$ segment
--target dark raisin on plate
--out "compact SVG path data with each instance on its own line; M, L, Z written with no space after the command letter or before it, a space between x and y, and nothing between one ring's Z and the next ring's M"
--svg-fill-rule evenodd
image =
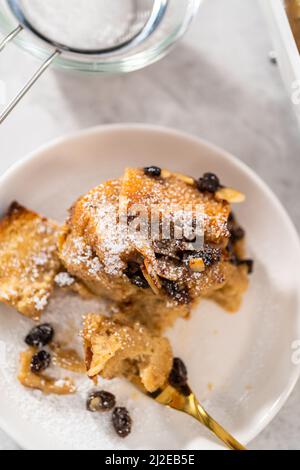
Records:
M54 331L53 327L49 324L43 324L37 326L33 328L32 329L26 337L25 339L25 343L29 346L34 347L42 347L48 345L53 339L54 335Z
M31 366L31 372L37 374L45 370L50 366L51 362L51 355L46 351L42 350L37 353L32 357Z
M168 296L170 297L177 302L182 305L186 305L190 303L191 302L191 298L189 292L187 288L183 287L178 283L177 282L164 279L163 281L162 279L162 284Z
M111 410L115 407L116 403L116 399L114 395L108 392L104 391L94 391L89 394L87 401L87 410L91 412L106 412Z
M175 388L181 387L187 385L188 379L188 374L187 369L183 361L179 358L174 358L173 362L173 366L169 377L169 384Z
M202 192L216 193L221 187L220 181L218 177L213 173L205 173L202 178L199 179L197 183L198 189Z
M119 436L123 438L127 437L131 432L132 426L132 420L129 413L127 409L123 407L118 407L114 409L112 416L112 422L115 430L118 435Z
M145 167L144 170L145 175L151 177L160 177L162 172L161 168L160 168L156 166L148 166L150 167Z

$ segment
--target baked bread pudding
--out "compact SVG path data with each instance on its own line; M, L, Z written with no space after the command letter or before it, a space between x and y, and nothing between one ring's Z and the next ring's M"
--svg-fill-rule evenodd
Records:
M57 249L58 231L59 227L56 223L25 208L17 203L13 203L4 217L0 222L0 301L14 308L24 315L33 319L38 319L47 305L49 298L54 287L54 280L61 266Z
M100 315L90 314L85 318L83 335L85 348L86 363L89 377L94 378L100 375L105 379L111 380L117 377L125 377L130 380L136 382L138 379L148 392L153 392L165 384L171 371L173 359L172 349L168 340L160 336L151 334L148 329L140 324L129 321L126 315L119 314L109 318Z
M216 175L207 172L199 180L155 167L148 167L143 169L128 168L121 178L103 183L78 199L71 208L68 219L62 227L50 220L14 203L0 222L0 300L33 320L37 320L47 305L54 288L71 289L85 299L91 297L106 299L106 314L85 312L82 333L84 358L66 342L62 345L56 342L54 328L48 323L35 326L26 337L27 350L20 355L19 381L25 387L59 395L73 394L77 391L73 378L56 379L44 373L51 366L74 373L84 373L96 383L99 377L109 380L122 376L151 394L168 383L179 383L186 374L185 366L179 359L175 359L170 342L163 334L180 318L188 318L197 304L203 299L212 299L231 314L239 310L254 263L245 257L245 232L239 224L232 210L232 204L244 202L245 197L239 192L222 185ZM131 431L132 421L127 410L116 406L116 398L107 391L95 391L90 393L86 408L91 412L114 410L112 421L119 437L126 437Z
M138 321L152 332L160 334L173 325L178 317L188 317L196 303L203 298L213 298L231 313L238 310L248 283L248 264L237 261L244 257L241 240L231 240L229 225L231 214L230 200L239 202L243 200L242 194L222 187L215 175L209 174L197 182L192 178L151 167L146 169L127 169L123 178L102 184L79 199L71 209L69 218L59 238L59 256L67 271L82 281L95 294L117 302L125 315L134 322ZM178 221L180 214L178 209L187 210L194 218L201 207L201 244L195 248L193 238L166 236L159 224L162 219L170 221L170 230L182 235L185 220ZM119 222L125 216L126 226ZM147 237L141 228L146 227ZM135 213L136 207L140 210L139 214Z

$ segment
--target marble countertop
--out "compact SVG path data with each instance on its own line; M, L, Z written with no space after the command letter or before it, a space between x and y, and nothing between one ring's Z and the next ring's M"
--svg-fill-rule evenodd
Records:
M4 172L11 164L49 140L80 129L104 123L129 122L155 123L178 128L209 140L233 153L249 165L267 182L283 203L299 230L300 226L300 204L295 204L299 196L300 148L300 129L294 116L290 99L285 90L277 67L268 60L268 54L272 47L264 19L257 0L246 1L234 0L209 0L203 4L201 11L190 32L177 48L163 61L147 69L124 76L92 76L52 70L48 71L10 117L0 128L0 174ZM288 402L268 428L250 445L251 449L300 449L300 383ZM0 79L6 83L9 96L13 96L38 65L37 61L19 50L13 44L0 54ZM0 449L18 449L17 445L0 431Z

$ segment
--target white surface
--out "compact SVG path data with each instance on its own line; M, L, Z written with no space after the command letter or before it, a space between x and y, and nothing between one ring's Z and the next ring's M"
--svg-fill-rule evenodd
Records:
M53 70L46 75L5 124L0 127L1 152L0 159L0 172L29 152L50 139L78 129L101 123L136 121L169 125L206 138L229 150L256 170L277 194L291 215L299 230L300 224L299 186L300 156L299 128L291 108L290 96L285 91L277 68L270 64L267 57L272 45L263 16L256 0L242 2L238 0L209 0L204 3L201 12L190 33L168 58L146 70L123 77L105 77L66 74ZM300 449L300 399L300 383L288 403L273 422L250 446L256 449ZM11 46L0 55L0 79L5 82L9 97L13 95L37 66L38 62ZM9 440L0 438L0 448L10 448Z
M298 49L292 33L288 18L285 11L283 0L261 0L266 16L267 21L269 25L272 38L274 44L275 50L279 65L281 69L282 75L286 85L288 93L291 95L298 90L297 97L299 97L300 83L300 57ZM294 108L300 122L300 106L295 104Z
M175 355L183 358L188 365L191 386L206 408L234 435L242 442L247 444L266 426L279 410L297 381L300 369L292 363L292 344L300 335L300 285L297 274L300 261L300 246L297 233L276 198L250 169L224 152L205 143L179 133L153 128L120 126L95 129L46 147L13 168L0 181L0 214L4 212L12 200L17 200L55 220L64 221L67 211L77 197L102 182L122 175L125 166L142 167L152 164L197 176L209 170L218 174L221 180L230 186L241 188L247 196L247 203L237 209L240 221L247 229L249 250L256 264L249 291L238 315L229 315L208 301L200 305L190 321L179 321L170 335ZM109 421L97 428L94 418L84 411L84 401L89 385L88 378L82 386L84 394L73 397L53 397L43 398L35 392L24 391L15 378L18 355L24 347L22 340L31 323L1 304L0 309L1 324L0 339L7 347L6 363L0 372L0 424L27 449L145 449L206 449L219 447L196 422L171 410L164 409L140 395L132 399L133 389L120 380L106 386L124 403L129 400L128 407L134 417L134 428L130 437L120 443L109 430ZM279 250L282 256L279 264L277 255ZM62 319L63 313L58 311L56 316Z

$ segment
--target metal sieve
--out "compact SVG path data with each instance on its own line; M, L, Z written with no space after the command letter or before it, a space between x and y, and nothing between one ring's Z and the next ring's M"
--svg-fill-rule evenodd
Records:
M198 8L201 0L57 0L0 0L0 29L5 35L0 44L0 52L13 40L22 47L43 60L42 64L0 116L0 124L4 121L19 102L54 61L59 66L80 70L106 73L126 72L143 67L161 58L185 31Z

